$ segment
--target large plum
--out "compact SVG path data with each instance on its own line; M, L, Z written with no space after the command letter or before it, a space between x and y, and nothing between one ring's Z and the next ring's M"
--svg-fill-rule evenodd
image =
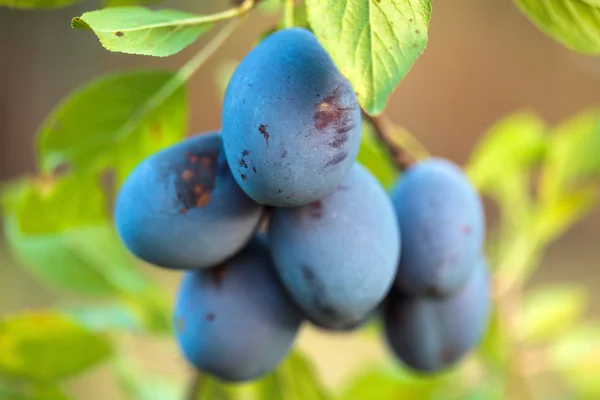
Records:
M267 249L258 241L252 241L244 250L226 263L212 269L187 272L181 284L175 311L175 327L179 345L186 359L201 371L209 373L228 381L243 381L256 378L272 370L291 348L301 322L299 310L284 290L274 269Z
M465 285L452 295L444 298L436 298L405 295L394 288L384 304L384 323L387 340L395 354L407 365L422 372L437 372L450 366L460 359L479 342L486 330L490 309L490 277L485 260L483 258L475 267Z
M322 327L343 328L358 324L384 299L395 277L400 249L400 236L391 201L377 180L362 166L356 163L334 193L320 200L298 208L274 208L270 223L269 239L275 264L286 288L311 321Z
M392 198L402 235L402 249L397 280L397 287L406 294L441 296L450 294L463 285L476 264L483 245L484 237L484 216L481 201L477 193L459 167L444 159L433 158L418 163L409 169L402 177L392 193Z
M262 207L247 197L234 180L222 152L222 140L219 134L213 133L193 137L147 158L126 179L118 195L115 208L115 221L120 236L132 253L153 264L175 269L202 268L214 265L233 255L243 247L252 236L262 214Z
M252 50L238 66L227 88L222 113L223 135L227 159L237 182L250 197L261 204L277 206L293 206L304 205L322 198L334 191L356 159L360 143L361 127L361 111L351 84L341 75L314 35L305 29L295 28L279 31L269 36Z

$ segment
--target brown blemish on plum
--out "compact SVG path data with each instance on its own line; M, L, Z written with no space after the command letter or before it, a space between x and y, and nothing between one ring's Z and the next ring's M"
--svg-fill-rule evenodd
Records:
M187 214L188 210L187 208L182 208L180 211L181 214Z
M347 158L348 154L348 153L344 151L337 154L330 159L325 165L325 167L329 167L334 166L342 162Z
M295 192L286 197L286 199L289 199L295 195Z
M242 181L246 182L247 178L248 177L244 174L241 174L241 177Z
M223 280L226 276L228 267L226 263L223 263L218 265L207 271L207 273L211 275L210 276L212 279L213 284L218 287L221 287Z
M310 216L316 219L318 219L322 218L323 214L323 206L321 201L316 201L314 202L313 202L308 205L308 209Z
M266 143L267 145L269 141L269 134L266 129L269 126L261 124L258 129L258 130L264 138Z
M182 172L181 177L184 181L190 181L194 176L194 172L188 169L187 169Z
M217 158L218 154L210 153L202 153L196 154L190 153L186 153L186 164L178 175L179 179L175 181L175 186L177 193L177 197L182 207L181 212L185 213L190 209L197 207L204 207L208 205L212 198L212 192L215 188L216 182L216 178L218 171Z
M248 167L248 165L246 161L243 158L239 160L239 166L247 169Z
M253 172L256 173L257 171L258 170L254 167L252 167Z
M205 318L207 322L211 322L214 321L215 317L215 314L213 313L209 313L207 314L206 314Z
M349 136L348 135L344 135L337 138L330 142L329 141L329 146L335 149L339 149L341 147L349 140Z
M280 153L280 158L284 159L286 158L288 153L287 150L283 149L282 149Z
M277 189L278 193L282 193L282 189L279 188Z
M249 155L249 151L245 149L244 149L241 154L242 157L244 157L248 155Z

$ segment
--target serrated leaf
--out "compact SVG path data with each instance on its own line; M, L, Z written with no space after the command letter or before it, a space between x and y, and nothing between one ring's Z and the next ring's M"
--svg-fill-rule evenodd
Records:
M431 13L431 0L307 0L306 4L312 29L339 69L351 82L365 111L372 115L380 114L384 109L389 97L399 82L409 71L415 61L425 48L427 41L427 31Z
M600 55L600 3L596 0L514 0L517 5L525 15L545 33L572 50L586 54Z
M488 131L472 153L466 168L468 174L473 183L482 191L495 194L497 185L517 174L521 174L535 164L541 161L546 148L547 139L545 133L547 129L544 121L535 115L523 112L511 115L495 123Z
M0 321L0 371L7 375L31 379L35 381L44 381L62 379L73 375L105 360L111 353L111 347L108 341L100 335L92 333L70 320L58 314L30 312L7 317Z
M181 11L165 9L161 10L152 10L137 6L129 7L113 7L84 13L81 17L77 17L72 20L72 28L93 30L105 49L116 52L163 57L177 53L192 43L201 35L210 29L214 24L206 22L204 17Z
M12 199L6 202L4 228L8 242L12 251L28 270L45 283L61 289L90 294L139 293L147 289L147 281L134 270L131 258L119 241L105 210L105 199L101 190L95 181L86 176L73 175L59 179L48 178L40 180L25 181L5 196Z
M49 172L61 165L66 164L76 171L95 172L108 167L116 169L119 183L145 157L165 147L180 141L185 135L187 124L187 107L185 91L175 74L168 72L147 71L119 73L99 78L77 90L66 99L47 117L38 133L37 146L39 164L44 171Z
M520 339L528 343L538 343L558 337L574 325L583 312L588 298L585 288L579 286L563 285L542 286L528 292L523 302L522 327L519 334Z
M47 9L60 8L72 5L80 2L83 0L0 0L0 7L5 7L19 9L24 9L28 10L33 9Z
M540 195L545 200L556 197L578 185L600 180L600 109L593 109L581 113L565 121L552 130L552 134L549 144L548 151L542 172Z
M398 172L388 151L375 136L370 125L364 122L363 124L361 143L357 161L363 164L381 183L385 188L389 189L394 183L398 176Z
M575 391L580 395L586 396L591 399L600 397L600 381L598 378L598 371L600 371L600 325L592 323L588 323L573 327L570 331L563 335L554 343L548 348L548 362L551 367L558 370Z

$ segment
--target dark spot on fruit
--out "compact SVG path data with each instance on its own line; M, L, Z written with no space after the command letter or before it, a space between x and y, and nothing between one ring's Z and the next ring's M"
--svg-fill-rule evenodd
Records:
M316 129L322 133L327 133L335 135L334 142L341 143L347 141L348 132L355 128L353 117L354 108L350 107L344 107L341 101L343 95L342 91L338 86L332 93L327 96L320 102L315 105L315 112L313 118L313 124Z
M216 183L216 177L218 173L217 155L212 153L198 154L187 153L186 156L187 165L183 167L178 176L180 179L175 180L175 186L179 202L186 211L195 207L204 207L210 203Z
M443 292L440 289L440 288L435 285L431 285L426 288L425 289L425 295L430 297L437 298L441 297L443 296Z
M188 211L188 209L186 208L182 208L180 211L181 214L186 214Z
M269 126L261 124L258 129L258 130L263 136L265 140L266 144L268 144L269 140L269 134L266 129Z
M322 218L323 214L323 206L321 201L316 201L314 202L313 202L308 205L308 209L310 216L316 219L318 219Z
M348 141L349 137L348 135L345 135L338 137L329 143L329 146L333 148L338 149L341 147Z
M339 185L337 188L337 190L342 191L346 191L350 188L347 186L343 185Z
M244 174L241 174L241 177L242 181L246 182L247 178L248 177Z
M215 314L213 313L209 313L207 314L206 314L205 318L207 322L211 322L214 321L215 317Z
M286 197L286 199L289 199L295 195L295 192Z
M283 159L286 158L288 153L287 150L283 149L282 149L280 153L280 157Z
M244 159L240 159L239 162L239 166L242 167L246 168L246 169L248 168L248 164L247 163Z
M214 267L207 271L207 272L210 276L212 279L213 284L218 287L221 287L223 280L227 273L227 269L228 267L226 263L222 263Z
M348 155L348 153L344 151L345 152L340 152L338 153L328 161L325 165L325 167L329 167L334 166L340 163L346 159Z
M115 36L119 37L123 37L124 35L124 33L120 31L117 31L115 34Z
M472 230L471 226L467 225L466 225L462 227L462 233L465 235L470 235L472 231Z
M303 278L307 284L311 294L312 300L317 308L324 316L331 317L335 317L337 313L334 307L329 304L326 299L326 290L323 284L319 281L312 267L301 263L300 268Z
M253 172L256 173L257 171L258 170L254 167L252 167Z
M244 149L241 154L242 157L244 157L248 155L249 155L249 151L245 149Z
M279 188L277 189L278 193L282 193L282 189Z

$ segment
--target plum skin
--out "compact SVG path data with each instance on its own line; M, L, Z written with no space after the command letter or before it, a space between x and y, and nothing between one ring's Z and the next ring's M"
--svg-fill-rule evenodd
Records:
M238 66L229 84L224 101L222 119L224 144L228 162L237 182L248 195L260 204L283 207L304 205L320 199L333 192L355 161L360 146L361 126L361 111L352 86L341 74L313 34L302 28L291 28L273 33L254 48Z
M408 366L420 372L429 373L439 372L452 366L479 342L485 333L488 324L491 305L490 276L485 259L482 258L471 274L465 285L452 295L444 298L435 298L405 295L394 288L384 303L383 319L386 339L394 354Z
M334 193L321 200L302 207L273 209L270 223L269 240L275 265L287 290L309 319L318 326L341 329L358 324L373 311L386 296L395 278L400 250L400 235L390 199L377 180L362 165L356 164Z
M245 381L255 379L272 370L290 351L302 320L300 312L284 290L275 272L267 249L259 241L253 240L245 249L225 264L212 269L186 272L180 287L174 315L177 341L185 358L199 370L227 381Z
M233 178L222 153L222 138L217 132L192 137L148 157L130 173L119 191L115 206L115 223L120 237L130 251L141 259L159 266L175 269L206 268L219 263L235 254L250 240L264 209L245 195Z
M416 295L445 296L454 292L464 284L476 264L484 242L485 224L482 203L477 193L459 167L444 159L432 158L417 163L405 172L393 190L391 195L402 234L403 251L400 260L396 287L407 294Z

